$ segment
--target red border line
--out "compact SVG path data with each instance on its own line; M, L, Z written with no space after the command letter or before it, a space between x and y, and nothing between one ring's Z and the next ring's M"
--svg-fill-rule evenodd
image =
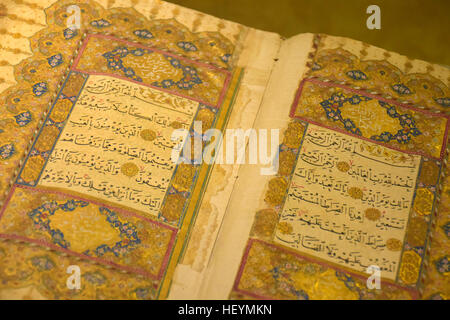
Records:
M361 275L346 269L333 265L327 263L302 254L268 242L259 239L251 238L248 241L247 246L244 252L239 270L234 283L233 290L248 295L253 296L260 299L272 300L275 298L270 298L244 290L239 289L239 283L241 279L247 260L249 252L254 242L258 242L265 245L295 256L295 257L314 263L345 273L349 274L353 276L361 279L365 279L365 277ZM417 289L413 289L390 281L381 279L380 282L387 285L393 286L406 291L410 292L413 298L416 299L418 298L418 293Z
M156 280L160 280L164 274L166 268L168 264L171 253L177 234L178 229L166 225L160 222L149 219L123 209L103 204L102 202L92 200L58 191L44 190L37 187L21 186L23 185L14 184L4 204L0 213L0 219L1 219L5 210L8 205L11 198L14 193L16 188L28 189L36 192L45 193L56 194L84 201L111 209L127 216L131 216L159 226L171 230L172 234L168 244L166 252L157 275L152 274L140 268L135 268L122 265L115 263L115 262L99 258L89 256L57 246L44 240L27 238L19 235L11 234L12 235L4 234L0 234L0 238L18 240L37 244L42 246L46 246L58 251L64 252L68 254L108 265L131 272L139 274Z
M148 87L175 95L201 103L210 106L211 104L202 100L167 89L166 89L141 82L123 76L105 72L95 72L78 69L77 66L84 52L91 37L102 38L113 40L137 47L150 50L179 59L183 61L219 72L226 74L226 76L222 90L217 100L217 104L212 107L218 108L222 105L226 92L231 81L232 73L226 69L211 65L211 64L191 60L185 57L179 56L153 47L147 46L131 41L113 37L113 36L98 34L88 34L84 40L79 52L72 65L70 70L92 75L102 75L114 77L125 80Z
M448 136L450 115L435 113L428 110L423 110L407 105L403 104L391 99L386 99L382 97L359 90L348 87L344 85L338 84L331 82L325 82L312 78L306 78L301 81L296 93L289 115L292 118L296 118L332 130L336 131L368 141L404 153L422 156L433 159L442 161L445 155L446 147ZM329 87L336 87L344 89L348 91L360 94L368 97L404 108L413 110L420 113L429 115L434 117L438 117L447 119L446 127L443 138L443 143L441 147L440 157L438 158L421 151L413 151L405 150L377 141L351 133L343 129L335 128L301 116L296 116L295 114L302 92L304 85L306 81Z

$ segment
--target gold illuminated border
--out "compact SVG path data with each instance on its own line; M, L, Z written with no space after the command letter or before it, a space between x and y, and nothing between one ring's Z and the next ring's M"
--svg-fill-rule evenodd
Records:
M52 106L44 122L32 144L30 150L27 154L24 163L19 172L16 179L16 183L12 187L0 214L0 218L2 214L7 208L8 201L11 197L17 184L27 186L27 188L32 188L36 186L46 162L53 149L59 136L47 137L41 134L45 127L51 124L53 126L55 121L49 121L54 117L63 117L59 124L61 125L60 132L62 131L63 126L75 104L78 96L87 80L88 76L83 72L75 71L71 71L63 82L59 93ZM195 179L193 179L190 191L177 221L165 221L163 216L159 215L160 224L165 225L170 229L174 226L178 231L175 239L169 243L174 244L172 252L170 252L167 264L167 269L162 271L160 276L161 280L158 292L157 297L164 298L167 296L170 285L171 277L186 243L192 225L213 165L201 164L196 170ZM226 70L192 61L193 64L199 64L220 72L225 72L229 74L225 81L221 96L217 105L209 108L214 108L216 113L213 125L216 128L221 129L226 125L243 69L237 69L232 73ZM40 138L45 140L50 148L45 152L46 156L45 162L31 165L29 163L30 157L40 157L42 152L38 152L33 148ZM76 96L63 96L67 89L65 86L70 79L77 76L81 76L84 80L76 84L79 88ZM59 191L70 196L81 197L87 201L98 202L96 198L68 190L59 190L58 188L42 187L38 189L47 189L49 192L54 191ZM31 167L34 174L38 173L35 179L30 183L25 182L23 178L24 171L27 167ZM99 202L122 210L139 213L139 211L131 209L127 207L106 201L101 201ZM69 100L71 103L71 107L64 110L58 107L55 111L55 106L61 100ZM170 182L173 187L173 182L178 166ZM141 45L126 41L130 44L139 46ZM188 59L181 57L176 57L184 60ZM171 52L166 54L174 56ZM50 248L54 250L58 250L58 248ZM171 92L173 94L180 95L174 92ZM161 88L155 88L157 91Z
M279 169L277 176L269 181L268 189L264 200L268 208L257 211L248 243L244 252L231 295L238 294L259 299L272 299L271 295L263 295L243 290L239 287L252 245L256 242L260 242L278 250L281 254L285 252L314 264L323 265L345 273L360 279L367 279L367 274L362 273L338 264L302 253L273 241L273 235L278 225L278 214L283 206L301 147L304 133L310 123L325 127L322 123L313 122L308 119L295 116L295 112L300 98L302 86L305 81L319 81L315 79L306 79L301 82L293 103L290 116L293 118L289 124L284 134L283 142L280 146ZM447 122L443 145L440 159L434 159L421 155L419 174L414 192L413 202L406 230L396 281L382 278L381 282L386 285L410 292L413 298L418 298L417 291L421 291L423 269L430 240L429 235L432 227L437 205L436 200L438 193L439 180L443 171L444 159L447 155L447 133L450 126ZM409 239L413 239L418 230L411 226L411 218L412 210L421 211L423 207L420 202L431 201L431 206L427 207L426 212L420 212L416 216L429 220L425 222L426 232L421 232L421 255L414 251L414 246L408 244ZM404 282L400 281L402 272L406 274L411 271L414 276ZM383 98L363 91L357 91L363 95L367 95L376 99L383 100ZM340 84L335 84L328 82L328 86L346 87ZM362 137L343 131L339 132L360 138ZM434 181L430 182L429 176L434 176ZM393 146L385 145L384 146L394 150ZM448 119L446 115L440 114L439 116ZM429 197L432 192L432 199L424 199ZM366 139L374 143L378 142ZM429 113L421 110L422 113ZM428 166L424 166L425 161ZM410 249L406 249L407 244Z

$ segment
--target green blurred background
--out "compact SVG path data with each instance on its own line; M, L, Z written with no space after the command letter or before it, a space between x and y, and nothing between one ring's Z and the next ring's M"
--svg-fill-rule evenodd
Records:
M168 0L168 1L218 17L240 23L255 28L279 33L286 38L304 32L323 33L352 38L415 58L450 66L450 0L385 0L381 1L357 0ZM374 3L381 8L381 30L369 30L366 26L367 17L366 8Z

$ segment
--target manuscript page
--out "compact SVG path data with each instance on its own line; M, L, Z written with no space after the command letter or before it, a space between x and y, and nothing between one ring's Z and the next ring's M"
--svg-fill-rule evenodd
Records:
M281 40L279 35L250 28L157 0L76 1L80 15L80 28L69 29L67 23L73 1L30 0L7 3L1 8L9 17L0 21L5 32L0 35L2 46L11 48L0 52L2 79L0 86L2 105L7 106L0 112L0 202L0 298L37 299L162 299L191 290L198 274L206 265L234 183L239 165L219 166L173 162L181 159L179 146L212 128L222 130L226 127L252 128ZM82 286L75 291L67 287L68 266L79 267ZM183 129L188 130L172 141L172 132ZM200 127L194 125L194 121L203 121Z
M444 266L449 247L445 226L448 221L448 199L439 202L439 191L448 187L446 161L448 122L445 106L450 71L446 68L414 60L350 39L321 35L301 34L282 43L254 128L269 129L281 128L278 173L274 176L261 175L259 166L242 164L199 294L199 298L266 299L388 299L445 298L449 295L448 274ZM381 287L369 287L367 280L374 270L378 272Z

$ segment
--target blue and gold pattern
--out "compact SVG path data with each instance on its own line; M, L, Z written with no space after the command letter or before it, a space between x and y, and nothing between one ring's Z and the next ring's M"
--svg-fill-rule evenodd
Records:
M121 70L124 76L136 81L142 82L142 78L136 75L134 70L130 67L124 67L122 58L126 57L128 54L132 54L136 56L141 56L152 53L152 51L148 49L141 49L139 48L135 49L131 49L131 50L124 46L120 46L109 52L103 53L105 54L101 55L107 59L107 65L109 69L116 70Z
M448 256L445 256L435 262L436 270L437 268L438 272L444 275L449 275L450 273L450 267L449 260Z
M435 159L443 159L445 151L447 130L449 118L441 113L433 113L399 103L393 100L351 88L345 85L333 83L316 79L304 79L300 84L296 97L292 105L290 116L307 121L312 121L316 124L332 129L347 132L403 152L426 156Z
M180 60L170 56L165 55L165 58L170 62L173 67L177 69L181 69L183 73L183 77L179 80L175 81L171 79L164 80L160 82L153 82L152 85L159 87L166 88L170 88L174 86L178 87L180 89L187 90L192 89L194 85L203 83L198 75L197 71L194 67L190 66L183 65Z
M64 29L63 32L64 38L67 40L69 40L76 36L78 33L77 29L76 29L66 28L68 29Z
M59 53L57 54L52 56L47 59L49 65L54 68L62 64L63 62L63 56Z
M140 38L146 39L150 39L154 38L153 34L149 31L145 29L139 29L141 30L136 30L132 33Z
M117 242L112 246L105 244L98 246L94 251L95 255L99 257L104 255L109 252L113 253L116 256L122 256L134 249L137 245L141 243L137 233L136 228L133 224L129 222L123 223L117 215L117 213L105 207L100 207L99 210L101 214L106 216L107 221L109 222L112 227L120 231L120 236L122 239L121 241ZM90 250L83 252L87 255L91 255L91 251Z
M110 26L111 24L110 22L104 19L98 19L100 20L95 20L91 22L91 25L97 28L105 28Z
M363 72L359 70L351 70L347 72L346 71L346 75L351 78L355 80L366 80L368 79L367 75Z
M407 95L412 93L410 89L406 86L404 84L398 83L400 84L394 84L391 88L399 94L402 95Z
M443 231L449 239L450 237L450 222L446 223L446 224L442 226Z
M37 139L33 144L27 157L26 164L21 169L17 178L17 182L24 185L35 186L41 174L42 170L52 151L57 139L65 124L67 117L79 94L87 76L76 72L71 72L68 77L64 85L69 84L70 88L76 96L68 97L63 94L65 86L60 92L47 117ZM31 112L25 112L16 118L17 123L22 126L28 124L31 120Z
M10 143L2 146L0 146L0 159L4 159L3 160L10 158L15 152L14 144Z
M47 84L44 82L40 82L33 85L33 92L36 96L40 96L42 95L48 91Z
M328 119L341 122L345 129L353 134L362 135L361 129L357 128L353 121L348 118L344 119L342 115L341 110L345 103L349 103L352 105L356 105L363 101L367 101L372 100L372 98L356 94L352 96L347 96L342 93L334 93L330 98L323 101L320 104L326 112ZM377 100L381 108L385 108L388 115L393 118L397 118L402 129L401 129L394 133L388 132L384 132L378 135L374 135L370 137L371 139L382 142L388 142L395 140L400 143L406 143L410 140L412 136L417 136L422 134L416 126L415 122L409 114L399 114L396 109L396 107L385 102Z
M422 134L416 126L414 119L408 114L399 114L394 106L389 104L382 101L378 101L379 105L384 108L385 108L388 115L393 118L398 118L399 122L402 129L398 130L395 134L388 132L384 132L379 135L375 135L370 138L377 141L388 142L392 140L395 140L400 143L405 143L409 142L411 138Z
M121 221L115 212L105 207L99 207L98 209L101 215L105 216L106 220L111 226L113 228L119 230L121 241L116 242L112 247L108 244L103 244L91 250L87 250L82 254L91 255L96 255L97 257L101 257L107 253L112 253L117 257L125 255L136 247L141 241L137 235L136 228L132 223L128 222L125 223ZM65 249L69 249L71 246L70 242L65 239L64 234L61 230L52 228L51 223L51 218L59 209L65 212L74 211L75 209L88 206L89 202L78 200L70 200L59 204L55 201L50 201L46 202L37 208L28 213L28 216L32 219L35 226L39 230L47 232L51 237L53 243Z
M372 59L364 60L360 57L340 47L332 49L319 48L314 56L309 72L309 76L345 84L356 86L369 92L376 92L383 93L401 101L420 106L426 109L435 110L439 110L447 112L446 108L450 107L450 91L447 83L434 77L428 72L424 73L408 72L407 66L413 66L410 62L403 64L393 63L385 59L378 60ZM321 34L319 42L325 42L328 37ZM430 64L428 68L434 69ZM389 57L390 53L385 52Z
M119 46L113 50L105 53L102 56L106 58L108 68L112 70L121 70L124 76L136 81L142 82L142 78L136 74L133 68L124 66L123 58L130 54L137 56L141 56L152 53L153 51L149 49L144 49L138 48L134 49L130 49L125 46ZM202 82L197 73L197 71L194 67L183 65L180 60L164 54L165 59L167 59L174 68L182 70L183 74L182 79L175 81L171 79L167 79L160 81L153 82L152 85L166 89L175 86L180 89L189 90L196 84L200 84Z
M184 50L189 52L190 51L196 51L199 49L193 43L185 41L181 41L177 43L178 47L182 48Z
M34 224L37 229L47 232L51 237L53 243L61 247L66 249L70 247L70 243L64 239L64 234L58 229L53 229L50 224L50 217L55 214L56 210L62 210L65 212L72 211L79 207L84 207L90 204L84 201L76 200L69 200L66 202L59 205L56 201L46 202L39 207L28 213L28 216L32 219Z
M362 135L361 130L355 126L354 122L350 119L343 119L340 108L342 108L347 102L353 105L359 104L362 101L367 101L372 99L366 96L358 95L354 95L350 97L346 96L342 93L335 93L329 98L319 103L325 111L328 118L333 121L337 121L341 122L346 130L350 132L358 135Z
M31 120L31 113L28 111L24 112L23 112L15 116L14 117L16 121L17 124L22 127L23 126L27 125Z

